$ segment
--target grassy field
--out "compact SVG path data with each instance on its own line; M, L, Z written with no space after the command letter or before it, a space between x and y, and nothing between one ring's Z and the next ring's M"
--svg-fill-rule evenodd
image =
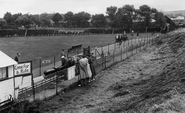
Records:
M91 48L96 47L104 46L105 45L114 43L115 39L114 41L115 34L102 34L100 35L79 35L59 36L49 36L29 37L12 37L0 38L0 50L2 51L11 57L12 57L13 59L17 52L20 52L21 54L21 61L30 60L46 57L57 55L59 55L62 49L65 49L63 50L67 51L67 49L74 45L83 44L83 48L84 47L90 46ZM152 34L140 34L141 37L145 37ZM131 37L130 34L129 37Z

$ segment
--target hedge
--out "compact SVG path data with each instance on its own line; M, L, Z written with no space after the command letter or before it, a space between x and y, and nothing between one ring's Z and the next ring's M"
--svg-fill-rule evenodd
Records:
M26 36L40 36L53 35L57 35L58 33L58 31L56 30L50 30L44 29L41 29L37 30L27 30L27 35ZM7 29L9 30L5 29L7 30L2 29L4 30L0 30L0 37L4 37L17 36L25 36L25 35L26 30L20 29L22 30L18 29L20 30L17 29L13 30Z
M27 32L26 36L40 36L57 35L73 35L90 34L110 34L115 33L115 34L119 33L123 33L125 30L128 34L130 31L130 29L126 28L117 28L113 29L109 28L88 28L90 29L86 29L82 32L74 32L70 31L66 32L67 31L62 31L50 29L28 29ZM3 29L1 30L0 31L0 37L4 37L17 36L25 36L25 34L26 30L22 29ZM146 30L149 32L160 32L160 28L156 27L150 27ZM141 28L135 28L131 29L134 30L136 32L145 32L146 29L143 27Z

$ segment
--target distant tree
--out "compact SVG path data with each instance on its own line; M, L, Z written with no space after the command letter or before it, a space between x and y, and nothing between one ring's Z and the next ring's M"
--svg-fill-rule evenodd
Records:
M21 15L22 17L22 14L20 13L16 13L18 14L13 14L12 17L12 22L13 24L17 24L16 21Z
M28 14L23 14L25 15L22 15L17 18L16 23L18 23L19 26L23 26L26 30L25 31L25 36L27 36L27 32L28 28L30 28L33 23L32 17Z
M7 24L12 24L12 14L9 12L7 12L4 16L3 20L4 18L6 20Z
M33 19L32 18L34 25L35 23L35 27L38 26L42 25L41 24L40 17L40 15L36 14L35 15L31 15Z
M24 26L26 29L30 27L30 26L33 22L30 16L31 15L25 14L20 16L19 16L16 21L20 26Z
M155 13L154 14L158 12L159 11L155 8L151 8L151 13Z
M0 18L0 28L1 28L7 25L7 23L5 19Z
M52 18L52 19L55 23L56 26L59 26L59 21L63 19L62 18L61 14L57 13L55 13Z
M156 26L161 27L163 27L165 24L166 23L164 15L162 12L158 12L154 15L156 16L154 17L156 21Z
M109 25L113 28L115 28L117 23L116 18L117 20L116 16L117 10L118 8L115 6L109 6L111 7L107 7L106 12L107 16L108 14Z
M129 29L133 28L132 27L134 15L135 9L133 5L124 5L123 7L119 8L116 14L117 16L117 22L120 22L116 25L119 27L125 27Z
M70 11L65 14L64 15L64 22L65 20L66 24L65 23L66 27L74 27L75 25L74 20L74 16L73 12Z
M75 25L78 27L89 27L89 21L91 17L92 16L88 13L84 12L81 12L74 14L74 20L73 20Z
M41 27L42 26L47 27L52 26L51 19L52 21L52 16L51 15L46 13L42 13L40 16Z
M175 14L175 17L182 16L184 15L181 13L177 13L179 14Z
M106 16L105 18L104 14L95 14L97 15L93 15L92 18L91 22L94 27L103 27L107 26Z
M144 24L146 28L146 32L148 27L149 27L151 16L151 8L147 5L143 5L139 7L140 11L140 13L143 17L144 15L145 20L144 18Z

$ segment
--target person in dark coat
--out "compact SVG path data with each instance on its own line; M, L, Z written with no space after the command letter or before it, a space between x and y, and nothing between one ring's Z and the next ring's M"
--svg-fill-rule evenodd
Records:
M61 63L61 68L63 69L68 67L69 65L69 64L68 60L66 56L62 56L61 61L62 65Z
M96 71L95 70L94 62L96 58L92 55L94 54L92 52L90 56L88 56L88 61L90 65L90 67L92 74L91 81L94 80L95 80Z
M66 56L63 48L62 51L60 55L61 63L61 65L63 65L62 62L63 58Z
M137 39L139 36L139 31L137 31Z
M20 62L20 53L17 53L14 59L16 62Z
M75 62L73 57L69 57L68 60L68 66L70 67L76 64L75 63Z

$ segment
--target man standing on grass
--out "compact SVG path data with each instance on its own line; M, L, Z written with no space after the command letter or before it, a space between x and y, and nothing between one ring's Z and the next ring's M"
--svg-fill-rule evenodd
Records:
M14 59L16 62L20 62L20 53L17 53Z
M63 56L65 56L65 53L63 48L60 56L60 58Z

